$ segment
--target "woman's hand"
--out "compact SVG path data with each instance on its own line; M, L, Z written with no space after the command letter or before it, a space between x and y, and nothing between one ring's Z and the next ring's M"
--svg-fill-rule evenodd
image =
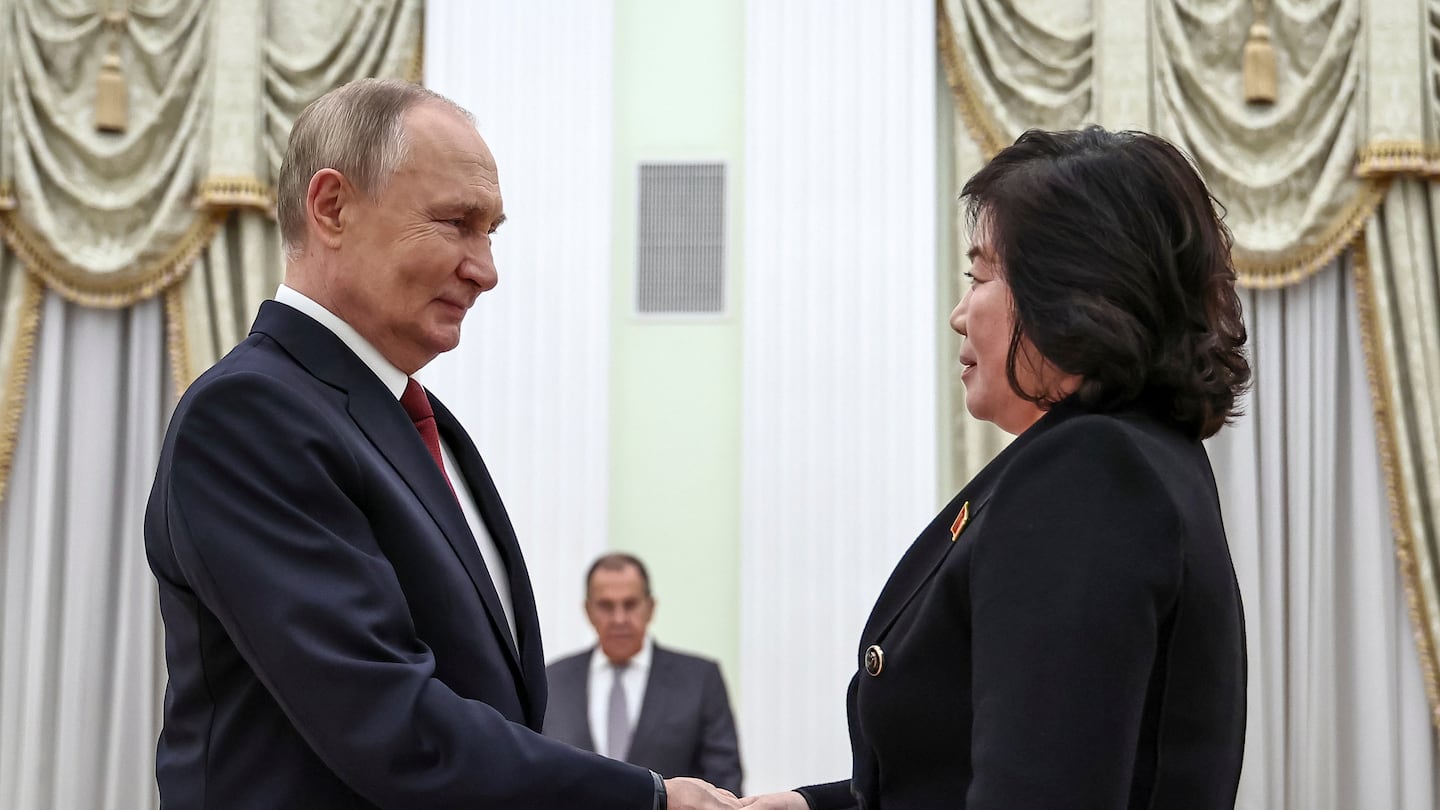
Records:
M750 808L757 810L809 810L809 804L799 792L790 791L788 792L774 793L748 797L741 799L741 807Z

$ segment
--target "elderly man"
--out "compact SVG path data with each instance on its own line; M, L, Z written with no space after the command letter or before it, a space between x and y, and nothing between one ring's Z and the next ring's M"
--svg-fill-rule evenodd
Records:
M525 562L496 489L474 445L453 416L411 377L435 356L456 346L467 309L497 282L490 239L505 218L495 162L467 112L432 92L401 82L367 80L336 89L311 105L295 123L278 182L278 211L286 252L285 284L260 310L249 337L192 385L172 415L146 517L146 550L159 586L169 676L156 769L163 806L175 808L494 808L624 810L737 807L737 800L694 779L672 779L567 746L539 734L547 697L537 616Z
M594 561L586 576L585 612L598 637L597 646L554 662L548 669L551 696L544 727L546 734L586 749L665 773L697 777L740 794L742 771L735 726L720 668L714 661L670 650L655 644L647 631L656 605L645 566L636 556L613 552Z

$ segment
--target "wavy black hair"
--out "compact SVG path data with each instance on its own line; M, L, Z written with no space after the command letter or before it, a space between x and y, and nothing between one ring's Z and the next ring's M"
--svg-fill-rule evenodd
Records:
M1079 131L1027 131L966 183L961 195L973 229L981 218L1014 300L1014 324L1006 367L1010 385L1019 395L1046 408L1056 403L1043 394L1024 391L1016 376L1016 356L1025 338L1055 367L1083 378L1075 395L1087 409L1105 411L1142 407L1198 438L1209 437L1238 414L1237 401L1249 383L1250 368L1243 350L1247 337L1231 257L1232 238L1221 217L1222 211L1187 158L1171 143L1151 134L1090 127Z

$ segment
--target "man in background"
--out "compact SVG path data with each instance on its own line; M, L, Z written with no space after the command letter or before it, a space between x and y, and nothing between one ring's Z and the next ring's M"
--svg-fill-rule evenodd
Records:
M738 807L738 801L693 779L671 779L564 745L539 734L547 698L536 606L521 550L486 466L460 423L412 377L438 354L458 345L462 320L477 298L497 284L491 237L505 219L495 161L468 112L433 92L403 82L363 80L326 93L295 120L278 181L278 215L286 252L285 283L261 307L249 337L188 388L171 419L146 515L146 550L158 584L169 676L156 766L162 806L182 810L460 807L522 810L717 810Z
M647 632L656 604L644 564L631 554L613 553L598 558L587 572L585 612L599 639L595 647L552 663L548 668L550 700L544 727L546 734L581 748L668 774L697 777L740 796L742 775L735 725L719 667L713 661L668 650L655 644Z

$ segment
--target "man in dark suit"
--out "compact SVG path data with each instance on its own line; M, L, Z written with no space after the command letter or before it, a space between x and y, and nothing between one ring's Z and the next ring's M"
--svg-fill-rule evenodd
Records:
M186 810L468 807L540 810L735 807L739 802L692 779L671 779L566 746L539 734L547 699L539 627L525 560L486 467L461 425L410 376L459 340L462 319L477 297L497 283L490 238L504 218L496 164L468 113L437 94L400 82L365 80L335 90L313 103L295 122L278 183L278 213L286 250L285 285L261 309L249 337L193 384L177 406L167 433L146 517L146 550L159 587L169 677L156 765L162 806Z
M555 662L548 669L551 697L544 728L546 734L571 744L667 774L694 776L740 795L742 772L734 723L720 669L713 661L668 650L654 644L647 631L655 606L645 565L633 555L614 553L596 559L587 573L585 611L598 636L598 646Z

